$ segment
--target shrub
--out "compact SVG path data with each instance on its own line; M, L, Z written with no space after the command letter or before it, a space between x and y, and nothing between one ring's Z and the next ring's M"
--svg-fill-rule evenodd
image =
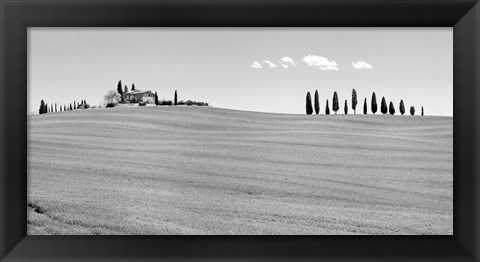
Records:
M81 105L76 108L78 109L86 109L90 108L89 104L79 104ZM118 104L116 102L108 102L111 103Z
M146 106L147 103L142 101L143 102L139 102L139 106Z
M185 101L181 100L177 102L177 105L185 105L186 104Z
M105 108L111 108L112 106L112 108L116 106L116 103L110 102L106 104Z

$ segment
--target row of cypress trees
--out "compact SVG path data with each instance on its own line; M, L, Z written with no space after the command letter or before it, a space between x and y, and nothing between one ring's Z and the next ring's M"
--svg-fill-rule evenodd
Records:
M86 101L87 100L81 100L81 102L79 102L73 101L73 107L71 102L69 105L61 105L57 106L57 104L51 104L50 106L42 99L40 103L39 114L41 114L57 112L67 111L79 109L84 109L89 107Z
M312 107L312 104L310 92L307 92L306 101L306 114L309 115L313 114L314 109L317 116L320 112L320 107L318 90L316 90L314 96L314 107ZM387 108L387 103L384 96L382 97L380 110L382 114L387 114L394 115L396 111L394 105L392 101L389 102L389 106ZM339 104L337 92L335 90L333 97L332 109L336 115L339 108ZM358 102L357 99L357 93L355 89L352 89L352 108L355 115ZM378 109L377 105L377 101L375 92L373 92L371 102L371 110L374 115ZM402 98L399 104L399 108L401 115L405 115L405 106ZM367 98L364 99L363 113L366 115L368 111L367 106ZM329 102L328 99L326 101L325 114L328 115L330 114ZM345 99L344 106L344 114L348 114L348 104L347 99ZM415 107L411 105L410 109L410 113L412 116L415 115ZM422 105L421 110L421 115L424 116L424 109Z

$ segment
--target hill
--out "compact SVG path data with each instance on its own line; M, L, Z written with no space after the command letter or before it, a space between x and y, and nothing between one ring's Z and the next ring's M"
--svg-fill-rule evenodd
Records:
M28 157L28 234L453 234L453 121L452 117L361 115L314 116L258 113L205 107L136 107L69 111L28 117L29 130Z

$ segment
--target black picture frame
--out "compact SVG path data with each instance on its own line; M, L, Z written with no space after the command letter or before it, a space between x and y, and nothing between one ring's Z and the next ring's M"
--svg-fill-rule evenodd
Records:
M479 261L479 151L480 37L480 3L470 0L397 0L393 1L367 0L347 1L273 0L196 0L156 0L144 1L122 0L113 1L45 0L0 0L1 45L0 84L0 187L0 261L34 261L155 260L238 260L300 261L305 260L341 261ZM453 27L454 46L454 236L226 236L27 236L26 220L27 186L27 27L109 27L145 27L168 26L229 27Z

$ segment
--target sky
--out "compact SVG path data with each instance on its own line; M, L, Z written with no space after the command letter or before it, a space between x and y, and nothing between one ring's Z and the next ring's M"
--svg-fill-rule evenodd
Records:
M116 90L119 79L130 88L134 82L136 89L156 91L160 99L173 100L174 91L178 90L178 100L191 100L207 102L214 107L263 112L305 114L305 100L307 92L319 91L321 111L323 114L327 98L331 107L333 92L337 90L342 114L345 98L351 108L351 90L355 88L358 98L357 112L362 112L364 98L366 98L370 114L370 98L375 91L378 105L382 97L393 102L397 111L400 99L404 100L406 109L413 105L418 111L424 105L426 115L453 115L453 28L64 28L49 28L29 27L28 35L28 112L37 111L42 98L46 103L68 104L85 98L91 106L103 104L103 96L110 90Z

